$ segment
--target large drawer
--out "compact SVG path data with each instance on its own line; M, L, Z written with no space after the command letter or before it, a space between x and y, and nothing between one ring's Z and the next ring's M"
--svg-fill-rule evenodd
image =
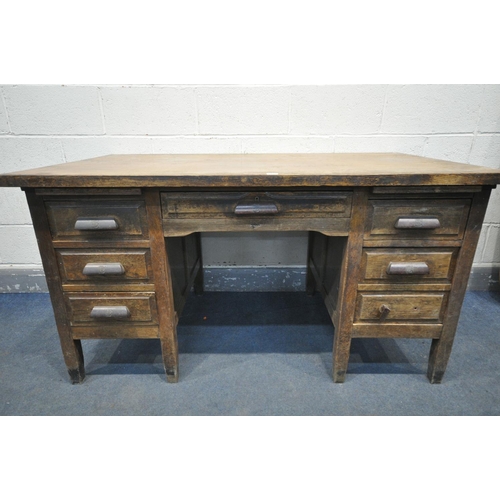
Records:
M241 192L237 191L225 192L205 192L201 191L191 192L163 192L161 198L165 235L182 235L197 230L206 231L237 230L310 230L323 231L327 234L347 233L350 219L352 200L352 191L334 191L287 191Z
M399 199L395 200L377 199L371 199L364 238L404 239L408 238L413 239L451 238L462 239L470 207L470 199Z
M46 200L45 204L52 236L54 240L91 240L148 239L147 217L144 200L124 199L109 199L92 197L73 200Z
M216 218L258 216L301 217L346 217L350 215L352 200L352 193L347 191L298 191L290 192L179 192L162 193L163 218Z
M148 282L152 277L151 259L149 249L103 250L82 250L65 249L56 251L61 277L63 283L72 283L79 282L100 284L118 282L129 282L140 281L141 283Z
M362 279L366 281L380 281L386 283L412 283L440 281L450 283L452 277L458 252L457 248L428 249L414 248L365 248L362 257Z
M411 322L429 322L442 323L443 316L446 303L447 293L403 293L399 294L381 293L358 293L355 317L355 322L367 322L386 323L398 321Z
M156 302L154 293L124 292L119 292L115 293L70 293L66 294L66 299L71 326L86 325L106 325L129 324L154 325L158 324Z

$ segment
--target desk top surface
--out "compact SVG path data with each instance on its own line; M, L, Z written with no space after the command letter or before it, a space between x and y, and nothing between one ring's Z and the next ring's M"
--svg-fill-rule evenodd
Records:
M102 188L146 187L202 188L207 187L317 187L451 185L500 185L500 170L410 155L390 153L333 153L329 154L154 154L111 155L79 161L0 175L0 186L20 187L73 188L97 187Z

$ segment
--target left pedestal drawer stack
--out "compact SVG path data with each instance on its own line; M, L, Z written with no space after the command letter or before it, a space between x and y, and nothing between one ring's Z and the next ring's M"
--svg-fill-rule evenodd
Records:
M128 195L121 190L116 193L108 189L105 195L99 194L92 195L92 190L56 190L29 190L27 195L45 271L65 359L73 382L80 382L84 376L80 339L131 338L159 338L157 307L151 257L146 201L139 190L130 190L134 195Z

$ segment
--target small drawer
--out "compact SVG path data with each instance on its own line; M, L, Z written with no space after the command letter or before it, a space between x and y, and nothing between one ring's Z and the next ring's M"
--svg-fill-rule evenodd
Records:
M124 323L134 323L146 325L158 324L156 304L154 293L123 293L96 294L92 293L66 294L67 303L70 321L72 326L85 325L100 325Z
M395 200L371 199L370 203L365 238L405 239L410 238L424 239L435 238L462 238L466 224L470 207L470 199L423 199Z
M152 274L150 253L148 249L109 251L103 250L68 250L56 250L60 272L63 284L68 283L80 282L101 284L115 282L132 282L136 281L145 282L150 281Z
M427 249L404 248L384 249L371 248L363 250L362 267L362 279L368 281L377 281L399 283L417 283L421 281L441 281L450 282L455 266L458 249L440 249L432 252Z
M106 240L129 239L147 239L148 235L146 210L144 200L130 199L109 199L92 197L74 200L46 200L45 204L52 236L54 240Z
M447 293L382 294L376 293L358 293L355 318L355 322L394 322L398 321L421 322L436 322L441 323L444 311Z
M304 191L288 192L171 192L162 194L163 219L192 218L198 219L209 218L245 218L274 216L286 218L304 217L313 218L346 217L350 215L352 200L352 193L348 191Z

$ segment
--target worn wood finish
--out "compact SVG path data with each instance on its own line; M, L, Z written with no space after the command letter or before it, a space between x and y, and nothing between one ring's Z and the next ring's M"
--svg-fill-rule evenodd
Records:
M340 278L339 295L339 304L336 309L338 313L335 318L336 326L333 351L333 382L344 382L350 353L351 337L351 332L356 305L357 285L361 275L361 262L363 246L363 240L367 206L368 190L361 188L354 191L350 230L346 246Z
M22 171L0 176L0 186L43 187L59 188L66 187L80 188L167 187L171 188L208 187L285 187L302 186L321 187L368 186L417 186L438 185L442 186L495 185L500 183L500 174L498 170L409 155L389 153L336 154L250 154L150 155L112 155L42 168Z
M157 324L158 320L156 302L154 293L134 292L101 292L97 293L87 293L67 294L65 298L68 306L68 315L72 326L84 323L90 323L102 325L108 325L130 323L142 323ZM94 307L106 307L104 306L117 307L121 306L126 307L130 311L130 315L126 318L119 319L111 318L93 318L91 314Z
M462 197L464 193L472 193L481 191L482 186L415 186L405 187L383 186L376 186L372 188L371 193L379 195L393 195L400 196L403 194L415 195L414 194L422 195L420 194L444 194L447 196L459 193Z
M397 248L412 247L428 248L437 247L460 247L462 244L462 240L458 239L430 238L432 239L400 239L396 236L391 239L380 239L376 238L372 239L365 239L364 244L365 247L399 247Z
M72 335L65 304L64 294L61 287L61 282L58 270L57 258L52 245L52 238L42 198L34 194L33 190L27 190L26 194L45 274L49 291L62 350L70 379L73 384L82 382L85 377L85 373L83 352L80 340L75 340Z
M139 281L143 284L149 281L152 276L152 269L150 253L149 249L126 250L120 251L110 250L106 251L101 249L99 250L88 249L82 250L61 250L57 249L56 252L63 284L75 282L85 282L103 286L119 282ZM124 271L120 274L108 274L105 266L110 264L119 264ZM84 274L84 270L90 265L101 265L102 271L98 274Z
M427 375L431 383L441 383L450 356L462 305L475 253L491 190L489 187L484 187L482 191L474 195L472 206L465 233L463 245L460 251L449 297L449 303L443 323L443 329L440 339L432 341Z
M274 216L246 216L244 217L225 219L221 218L217 219L204 218L200 219L167 219L163 220L164 234L167 237L185 236L197 232L219 232L224 231L241 232L248 231L252 232L259 231L316 231L331 236L348 236L350 218L291 218L285 219Z
M396 294L382 293L358 293L354 322L364 322L368 321L377 322L407 321L411 320L420 322L430 320L437 322L442 322L443 307L445 303L445 293L400 293Z
M439 324L398 323L394 324L389 323L379 324L354 323L351 332L353 338L421 338L438 339L441 335L443 325Z
M137 292L155 292L155 287L154 283L137 283L139 282L126 283L122 282L118 283L95 283L73 282L71 283L63 284L62 287L63 291L68 293L75 292L95 291L118 292L126 291Z
M126 196L130 195L137 196L141 195L141 188L119 189L94 188L72 189L69 192L67 188L56 189L58 188L52 189L41 188L39 189L35 189L35 194L48 197L53 196L73 197L76 196Z
M246 217L245 212L259 214L263 206L273 207L269 214L282 218L314 218L349 217L352 203L352 193L348 191L265 191L247 192L243 191L227 192L166 192L162 194L163 218L168 219L179 219L188 218L201 219L205 218L214 219L222 218L227 219L235 219ZM248 207L240 215L237 209L242 206ZM250 209L255 206L255 213Z
M101 241L105 240L144 239L148 239L146 213L144 201L140 199L132 199L100 198L91 197L89 198L65 199L50 199L45 202L52 235L55 241L64 239L90 241L94 240ZM103 220L110 220L115 221L117 228L108 230L80 230L75 228L77 221L93 221L96 226Z
M168 382L178 380L177 321L192 285L199 294L204 286L200 231L309 231L307 292L321 291L335 328L333 359L333 381L343 382L347 369L352 337L433 338L427 375L433 384L441 380L449 357L465 289L491 186L500 183L500 171L400 154L281 154L275 155L115 155L0 176L0 185L25 187L44 265L65 360L73 383L83 380L84 370L80 338L160 338Z
M195 233L196 243L195 242L196 248L196 260L199 266L197 271L194 277L193 283L194 291L196 295L201 295L204 290L204 282L203 263L202 252L201 233L197 232L199 233Z
M399 239L412 238L417 238L421 240L438 237L449 237L462 238L470 206L470 200L464 199L428 199L424 198L411 200L400 199L384 200L378 199L370 201L369 215L367 221L366 238L381 238L394 237ZM411 229L397 228L400 219L413 219L422 223L436 220L439 226L431 229L419 228Z
M179 374L178 369L178 349L176 328L178 319L175 310L169 259L167 254L162 225L162 213L160 195L159 191L154 189L144 190L145 195L147 215L149 226L150 244L156 293L159 323L159 335L161 343L163 359L168 382L177 382Z
M159 335L159 331L158 326L154 325L152 326L148 325L136 324L131 325L122 323L118 324L114 323L104 324L100 325L95 323L90 326L82 326L80 325L72 327L72 334L74 339L158 339Z
M404 282L409 283L415 283L428 281L443 280L450 282L454 269L454 265L458 249L442 249L429 251L425 249L405 248L389 249L385 248L381 249L365 249L363 253L362 268L363 268L362 275L364 280L379 280L385 282L400 283ZM426 265L429 271L425 274L413 274L409 272L406 274L389 274L391 264L400 264L407 265L411 268L411 263L422 263Z

